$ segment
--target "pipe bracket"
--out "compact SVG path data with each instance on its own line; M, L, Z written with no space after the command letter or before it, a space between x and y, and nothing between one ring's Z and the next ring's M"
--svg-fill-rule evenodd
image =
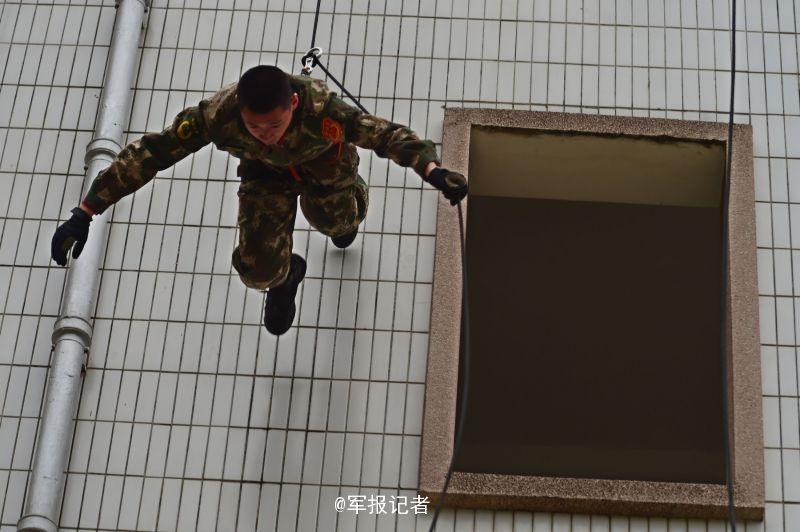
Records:
M63 316L55 324L52 336L52 342L54 346L60 341L64 339L69 335L74 335L79 338L75 339L84 345L84 351L87 351L91 341L93 330L92 325L82 318L73 316Z
M113 161L115 159L122 148L115 140L105 137L97 137L88 144L84 160L87 165L93 160L99 156L106 155Z

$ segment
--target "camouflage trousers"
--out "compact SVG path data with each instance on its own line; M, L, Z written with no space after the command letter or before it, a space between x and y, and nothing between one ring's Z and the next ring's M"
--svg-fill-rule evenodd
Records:
M368 204L368 187L360 175L344 176L333 185L323 186L298 169L296 177L289 172L284 173L249 161L246 165L240 164L238 172L242 180L238 190L239 204L238 218L239 241L232 254L232 264L245 286L263 291L281 284L288 274L293 242L292 236L295 222L298 196L301 209L310 225L326 236L333 237L346 234L356 229L366 216Z

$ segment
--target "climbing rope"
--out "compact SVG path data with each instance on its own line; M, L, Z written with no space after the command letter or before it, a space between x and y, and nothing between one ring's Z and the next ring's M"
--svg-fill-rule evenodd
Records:
M350 93L330 72L320 61L319 59L322 54L322 49L318 47L312 47L301 59L301 63L303 67L301 71L303 75L309 76L313 70L314 67L319 66L323 71L350 99L354 101L359 108L365 113L370 114L364 106L359 102L357 98Z
M734 96L736 65L736 0L732 4L731 41L731 78L730 101L722 206L722 273L720 347L723 378L723 422L725 457L725 470L728 500L728 513L732 532L736 532L736 522L734 502L734 491L731 462L731 450L729 420L727 345L727 333L728 245L728 218L730 175L732 155L734 112ZM460 450L466 413L470 376L470 331L464 227L462 208L460 201L457 205L458 213L462 268L462 340L464 348L463 383L462 403L459 413L452 457L445 479L444 486L431 522L430 532L434 530L440 513ZM367 110L330 72L321 62L322 49L315 46L321 0L317 1L310 50L301 58L302 74L309 76L317 65L363 112L370 114Z
M430 531L434 531L454 469L454 465L460 450L465 418L469 384L469 331L467 273L464 228L462 208L460 201L457 205L461 246L462 270L462 340L464 347L464 373L462 399L454 445L454 450L445 480L442 495L439 500L431 524ZM321 62L322 49L315 46L315 43L321 0L318 0L316 9L310 49L300 60L302 66L301 73L310 77L314 67L319 67L363 112L369 114L367 110L330 72Z
M315 15L310 48L308 52L301 58L302 74L308 76L312 73L314 67L319 66L323 71L350 99L354 101L359 108L365 113L370 114L364 106L342 85L319 60L322 54L322 49L315 46L316 35L318 23L321 0L318 0Z
M464 356L463 367L463 385L461 406L458 416L458 424L454 444L454 448L450 464L446 475L441 497L436 507L429 531L434 531L452 475L455 463L460 452L466 414L470 375L470 341L469 310L467 274L467 264L465 252L465 241L463 217L461 203L457 204L458 212L459 230L461 246L462 274L462 339Z

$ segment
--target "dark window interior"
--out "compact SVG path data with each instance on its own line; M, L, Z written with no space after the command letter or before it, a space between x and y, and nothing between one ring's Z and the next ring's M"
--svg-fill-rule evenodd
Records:
M470 399L457 471L564 477L711 483L724 483L720 354L720 191L724 153L722 144L547 133L474 127L470 147L470 189L466 229L471 331ZM459 401L464 382L459 380Z

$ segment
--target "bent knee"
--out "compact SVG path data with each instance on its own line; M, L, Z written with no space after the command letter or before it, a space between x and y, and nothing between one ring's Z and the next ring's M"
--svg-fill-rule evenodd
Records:
M286 278L289 272L290 266L289 253L285 258L281 256L264 257L253 260L242 259L237 246L233 253L232 263L244 285L251 288L263 291L281 284Z
M368 197L366 193L353 187L352 191L327 198L312 200L301 196L301 207L310 225L326 236L335 237L350 233L356 229L362 223L366 216L368 205Z

